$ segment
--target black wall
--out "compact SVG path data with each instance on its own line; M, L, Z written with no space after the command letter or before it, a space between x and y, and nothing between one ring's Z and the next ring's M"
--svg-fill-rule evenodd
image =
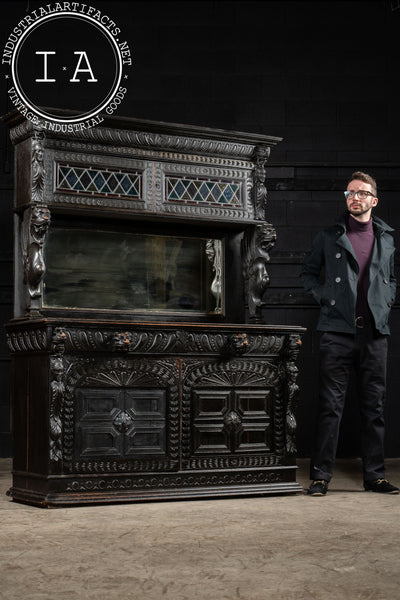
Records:
M345 207L343 193L349 175L356 169L364 170L377 177L380 203L375 212L397 229L396 244L400 249L400 210L398 195L400 184L400 152L398 143L400 128L398 94L400 11L397 1L374 0L354 1L204 1L158 2L149 0L142 2L88 2L114 18L133 51L134 61L129 80L128 95L116 115L184 123L268 134L285 138L271 154L267 173L268 201L267 218L277 228L278 238L269 269L272 283L267 296L266 319L268 323L305 325L308 329L299 359L301 393L298 411L298 447L300 456L309 456L316 406L318 337L315 331L318 310L302 292L298 278L301 263L317 230L330 223ZM11 317L12 289L12 228L13 164L8 132L3 125L1 129L0 228L0 315L3 323ZM400 387L400 297L392 313L387 408L387 456L400 456L398 391ZM9 429L9 359L3 332L0 351L0 455L9 456L12 451ZM356 396L352 387L344 417L339 450L341 456L358 456ZM26 13L46 3L25 0L1 3L2 19L0 26L2 45L15 25ZM1 78L0 109L3 114L11 109L2 74Z

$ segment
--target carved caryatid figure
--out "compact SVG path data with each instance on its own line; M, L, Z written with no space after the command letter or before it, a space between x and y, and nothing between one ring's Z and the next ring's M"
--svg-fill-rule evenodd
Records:
M267 264L270 259L269 252L275 243L276 237L276 233L271 224L265 222L246 231L243 241L243 268L250 319L252 321L259 322L263 322L261 315L261 307L265 304L262 299L265 292L269 284L269 276L266 268Z
M43 278L45 271L45 265L43 255L43 248L50 221L50 211L45 205L35 205L28 210L23 222L22 251L24 259L24 282L27 286L30 297L35 298L40 296L40 284Z
M206 244L206 253L213 266L214 276L211 286L211 291L215 299L216 306L214 312L217 313L222 313L222 308L221 304L222 298L222 266L221 245L221 241L216 239L209 239Z

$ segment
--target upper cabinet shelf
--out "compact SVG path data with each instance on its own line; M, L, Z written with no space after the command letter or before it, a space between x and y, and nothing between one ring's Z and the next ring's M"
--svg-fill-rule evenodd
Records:
M11 139L16 147L18 176L17 180L16 209L22 209L32 203L44 203L50 206L80 208L91 208L99 212L112 209L137 215L178 219L214 220L237 224L265 218L265 165L271 150L281 139L276 137L136 119L108 118L99 126L79 132L68 130L68 125L55 124L53 130L34 125L14 111L2 118L11 129Z
M15 111L3 117L15 148L15 249L15 318L67 315L90 317L93 311L101 311L104 318L117 312L131 320L160 316L230 322L245 322L245 309L247 305L251 322L262 323L262 299L269 282L266 264L275 241L275 230L266 220L266 164L271 150L281 139L270 136L135 119L107 118L98 126L77 132L62 124L35 125Z

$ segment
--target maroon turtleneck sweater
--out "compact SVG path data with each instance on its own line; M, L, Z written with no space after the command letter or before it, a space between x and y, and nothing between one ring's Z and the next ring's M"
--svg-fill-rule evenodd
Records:
M372 218L367 222L360 222L349 215L347 233L357 259L359 267L359 274L357 288L356 317L361 316L368 318L370 313L369 310L367 298L369 282L369 270L375 238L373 229Z

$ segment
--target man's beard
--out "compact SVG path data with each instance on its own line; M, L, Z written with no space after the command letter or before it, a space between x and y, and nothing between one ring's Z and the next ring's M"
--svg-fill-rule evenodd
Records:
M372 206L365 208L364 209L360 206L359 208L355 209L354 210L351 206L349 209L349 213L352 215L356 216L360 216L367 213L371 210Z

